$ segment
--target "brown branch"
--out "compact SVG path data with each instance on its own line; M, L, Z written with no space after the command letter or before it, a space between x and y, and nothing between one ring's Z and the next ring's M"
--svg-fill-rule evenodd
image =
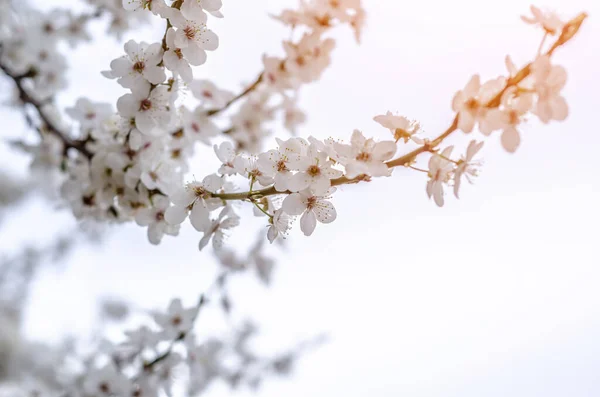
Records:
M242 92L227 102L224 106L220 108L207 111L207 115L210 116L216 115L228 109L232 105L236 102L250 93L256 89L263 80L264 73L261 73L253 83L249 86Z
M55 136L61 140L66 150L71 148L76 150L88 158L92 158L92 154L85 146L85 141L76 140L72 139L56 125L43 110L44 103L32 97L27 91L23 85L23 80L27 78L33 77L33 72L29 72L22 75L15 75L4 65L0 64L0 70L14 82L17 88L19 94L19 98L23 103L32 105L36 110L40 118L45 125L45 131ZM42 129L37 130L41 133ZM0 45L0 53L2 49Z
M453 120L452 124L439 136L416 149L396 159L387 162L386 165L391 168L410 165L417 156L425 152L431 152L435 147L439 145L458 128L458 115L456 115ZM551 56L557 48L565 44L575 36L584 21L587 17L587 13L582 13L564 25L561 35L546 53L545 55ZM282 194L290 194L290 191L279 192L272 186L264 189L250 192L230 193L225 193L221 194L213 193L212 196L224 200L253 200L257 198L273 195ZM507 89L520 83L531 73L531 62L524 67L514 76L508 79L506 87L487 103L486 107L497 107L500 103L502 96ZM344 177L331 180L331 185L334 186L356 183L363 181L370 181L369 177L365 175L361 175L351 179Z

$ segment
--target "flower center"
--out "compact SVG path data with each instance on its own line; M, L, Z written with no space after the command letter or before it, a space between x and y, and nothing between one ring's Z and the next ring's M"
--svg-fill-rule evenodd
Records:
M307 172L310 176L315 177L320 175L321 173L321 169L316 165L311 165L307 170Z
M317 202L317 198L314 196L312 196L308 198L307 201L306 206L307 204L307 209L311 209L315 206Z
M473 111L477 110L480 106L479 102L474 98L470 98L466 103L466 107L468 110Z
M370 161L372 157L370 153L366 152L361 152L356 156L356 160L365 162Z
M110 388L108 384L109 383L104 382L99 385L99 389L102 393L107 394L111 393L110 392Z
M164 220L164 212L160 211L162 212L157 212L155 216L156 221L158 221L159 222Z
M137 61L133 66L133 70L138 73L142 73L145 67L145 63L142 61Z
M288 171L288 168L285 161L283 160L279 160L276 165L277 167L277 171L280 172Z
M185 35L188 40L193 40L196 34L196 31L190 26L186 26L183 30Z
M141 101L140 106L140 111L147 111L151 109L152 107L152 103L149 99L145 99Z
M182 60L183 56L182 52L180 48L176 48L174 51L174 52L180 60L181 58Z

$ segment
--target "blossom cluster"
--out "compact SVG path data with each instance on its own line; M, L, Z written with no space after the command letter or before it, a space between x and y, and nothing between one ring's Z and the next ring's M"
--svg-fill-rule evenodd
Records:
M80 126L76 139L62 132L59 118L36 101L32 101L53 133L45 136L46 154L68 172L61 190L77 217L123 222L133 220L147 228L150 243L159 244L164 235L177 235L183 222L189 218L192 227L203 234L198 246L201 250L212 241L213 248L220 250L227 235L240 224L240 214L233 201L246 201L253 206L255 214L268 218L268 239L272 242L289 231L292 221L299 216L300 229L307 236L312 235L318 223L332 223L338 215L331 199L338 185L368 181L375 177L390 176L394 167L403 166L427 174L426 194L442 207L445 187L450 185L458 198L462 180L476 176L481 162L475 158L484 143L472 139L463 156L452 158L454 146L439 148L445 138L458 129L470 134L476 127L485 136L501 130L501 143L507 151L514 152L520 144L522 124L531 113L545 123L566 118L569 109L561 93L566 81L565 69L551 63L551 55L581 21L562 22L557 16L532 7L533 17L523 17L526 23L539 25L547 36L558 36L557 42L544 53L542 47L532 62L519 70L507 56L508 74L483 82L477 74L452 99L452 109L457 113L453 125L443 134L435 138L424 138L420 123L390 112L374 117L375 121L391 133L390 139L378 141L356 130L348 141L293 137L277 140L278 148L261 152L262 141L268 134L267 125L281 109L285 125L292 133L305 116L295 105L295 98L301 85L318 80L331 61L330 54L336 42L325 33L337 25L349 25L359 41L365 15L359 0L324 1L318 0L302 2L298 9L284 11L275 18L292 29L292 38L283 42L284 56L263 56L264 72L240 95L219 88L210 80L195 80L192 67L206 63L207 52L218 49L218 36L206 26L210 17L223 18L221 1L175 0L122 0L122 10L136 14L154 15L166 22L163 42L148 43L131 40L124 44L125 55L113 60L104 75L129 91L116 102L116 114L110 104L95 103L83 98L65 112ZM222 164L218 170L199 181L184 183L197 142L212 146ZM19 84L31 79L27 74L18 74L33 68L28 60L17 68L13 65L6 67ZM198 103L192 110L181 103L181 93L189 89ZM427 169L418 167L419 154L430 155ZM108 10L113 1L93 1L100 9ZM413 145L412 151L397 157L398 148ZM241 179L248 189L239 191L235 182ZM230 120L228 126L222 127L223 118Z

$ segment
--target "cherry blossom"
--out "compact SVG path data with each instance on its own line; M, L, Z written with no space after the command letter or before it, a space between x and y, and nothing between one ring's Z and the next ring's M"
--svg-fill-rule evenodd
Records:
M321 223L326 224L333 222L337 216L336 210L332 203L328 200L335 191L335 188L331 188L321 195L316 195L309 190L304 190L300 192L291 194L284 199L282 207L283 211L290 215L302 215L300 221L300 227L305 236L311 236L316 226L317 220Z
M121 116L134 119L136 128L142 133L151 136L159 136L165 134L173 120L171 95L167 87L160 86L150 91L150 87L141 88L123 96L117 101L117 108Z
M529 24L536 25L540 25L544 29L546 33L551 35L555 35L561 31L564 24L557 15L553 12L548 11L544 12L539 8L535 6L531 5L530 7L533 17L526 16L522 16L521 19L525 22Z
M240 221L239 217L231 211L229 207L225 207L220 213L218 217L214 220L205 228L203 237L199 243L199 250L202 250L209 243L212 237L213 247L216 251L222 248L224 241L227 236L226 231L239 225Z
M355 130L352 135L350 145L335 143L335 149L338 154L343 160L339 161L345 166L345 173L348 178L354 178L362 174L379 177L380 176L389 176L391 171L384 162L393 157L397 150L396 143L392 141L375 142L372 138L366 139L360 130Z
M426 191L429 198L433 197L436 204L441 208L444 204L444 194L443 185L447 183L452 177L455 166L452 161L448 160L453 150L453 146L449 146L442 151L441 154L436 154L432 155L429 161L429 169L428 174L430 179L427 184Z
M156 245L160 243L164 234L175 236L179 234L179 225L168 224L165 220L165 212L169 206L169 200L164 196L159 195L152 198L152 207L143 209L137 213L135 219L137 224L141 226L148 226L148 238L151 243Z
M538 96L537 102L533 111L540 119L542 122L547 123L552 120L564 121L568 115L568 106L564 97L559 94L566 84L567 74L563 67L551 64L549 57L543 56L537 59L531 66L534 83L534 89Z
M313 190L315 194L324 194L331 186L331 180L342 176L342 171L333 168L333 162L329 160L327 154L319 151L315 144L311 144L307 150L307 154L300 159L293 167L299 171L290 178L288 182L288 189L293 192L297 192L309 188Z
M178 225L182 223L187 216L189 210L190 221L193 227L199 231L204 231L209 224L209 213L222 205L220 200L211 198L210 193L215 192L223 186L223 180L215 174L206 177L200 182L192 182L187 184L182 188L175 191L169 196L175 205L169 209L165 215L166 220L172 225Z
M459 193L462 177L464 176L470 184L472 182L471 177L477 176L480 163L473 160L474 156L480 151L483 146L484 142L478 142L473 140L468 144L466 155L459 160L455 170L454 171L454 185L453 187L456 198L459 198Z
M159 43L148 44L144 42L138 43L133 40L129 40L124 46L125 52L128 54L111 62L111 71L103 74L110 78L118 78L117 82L126 88L144 90L146 85L162 83L166 79L166 75L162 67L156 66L161 62L163 55L163 51Z
M184 308L180 299L173 299L169 305L166 313L158 313L154 314L154 319L161 330L160 338L164 340L172 340L177 338L190 330L197 312L197 308Z
M270 150L260 155L258 161L258 166L261 172L270 177L273 177L275 189L280 192L288 190L289 181L292 176L291 168L295 165L299 163L302 158L303 153L308 145L306 141L298 138L292 138L286 141L277 140L279 146L278 150Z
M420 124L414 121L412 121L403 116L393 115L389 110L385 115L381 115L374 117L374 120L384 127L389 129L392 133L397 143L401 138L406 143L410 140L418 144L423 144L423 140L417 137L416 135L420 130Z
M286 235L290 228L291 217L282 209L279 209L274 212L273 216L270 220L270 225L268 230L267 237L270 243L272 243L281 235Z

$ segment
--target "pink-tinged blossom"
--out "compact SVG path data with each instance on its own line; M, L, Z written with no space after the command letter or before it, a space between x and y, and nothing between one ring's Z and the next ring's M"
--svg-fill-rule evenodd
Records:
M429 198L433 197L436 204L440 207L442 207L444 203L444 193L443 186L451 180L455 165L454 163L448 160L453 150L453 146L449 146L442 151L441 155L435 154L432 155L429 161L429 180L426 187L426 191Z
M219 42L217 35L206 27L205 20L193 20L187 19L179 12L174 12L170 20L173 26L177 28L174 40L174 45L182 49L183 54L187 57L187 51L213 51L218 48Z
M283 211L288 214L293 216L302 215L300 221L300 227L305 236L310 236L313 232L316 226L317 221L321 223L326 224L333 222L337 216L336 210L332 203L328 200L335 191L335 188L330 188L321 195L316 195L309 190L304 190L300 192L291 194L284 199L282 206Z
M207 58L206 52L198 49L197 47L191 47L184 49L180 48L175 45L175 39L176 33L174 29L170 28L167 32L166 39L168 50L164 53L163 60L165 67L171 71L179 74L184 82L191 83L193 79L193 72L190 65L198 66L204 64Z
M343 176L342 171L333 168L333 162L329 160L327 154L319 150L315 144L311 144L306 155L301 157L301 159L294 165L294 169L299 171L288 180L288 189L293 192L297 192L309 188L317 195L324 194L331 186L331 180Z
M402 116L394 115L389 111L384 115L379 115L373 118L375 121L384 127L390 130L393 135L396 142L398 142L401 138L406 144L410 140L418 144L423 144L423 140L417 137L416 135L420 130L421 128L419 123Z
M232 92L218 88L211 80L195 80L188 85L193 95L202 102L202 107L221 108L225 106L227 102L235 96Z
M386 166L385 162L393 157L397 149L395 141L386 141L376 142L373 138L366 139L360 130L354 130L351 139L351 145L337 143L333 146L338 155L338 161L345 166L346 171L345 173L347 178L354 178L360 175L368 175L377 177L382 176L390 176L391 170Z
M259 167L259 162L257 156L237 156L233 163L235 171L239 174L248 178L249 179L253 179L262 185L263 187L272 184L274 180L272 176L266 174L261 171L261 167Z
M500 78L489 81L482 85L480 81L479 75L474 75L467 84L463 90L457 92L454 97L452 103L452 109L458 113L458 128L466 133L470 133L478 122L485 118L488 109L486 106L491 99L505 87L505 78Z
M308 145L305 140L298 138L291 138L285 141L276 138L279 146L277 150L270 150L259 155L258 166L261 171L266 175L274 178L274 186L276 190L282 192L289 189L289 181L292 176L291 168L301 160L303 153Z
M561 31L564 24L560 19L554 12L548 11L543 11L539 8L532 5L531 4L530 9L533 16L522 16L521 19L526 23L534 25L538 25L543 28L546 33L550 35L556 35Z
M472 140L469 144L467 150L466 155L459 160L454 173L454 185L453 187L456 198L459 198L459 193L462 177L464 176L469 183L473 184L471 177L475 177L478 175L479 167L481 163L473 160L476 154L480 151L483 146L484 142L479 142Z
M311 34L305 34L298 43L284 42L284 47L286 54L285 68L293 77L304 83L309 83L318 79L331 62L330 55L335 45L335 41L330 38L323 40L320 35L315 33Z
M488 135L495 130L502 130L501 141L503 148L511 153L515 152L521 141L520 134L517 128L522 121L524 116L533 108L533 95L529 93L524 93L517 96L517 88L511 87L502 96L500 108L491 109L486 116L486 121L481 123L480 128L481 132Z
M547 123L553 120L563 121L567 118L569 110L565 98L560 94L566 83L567 77L566 71L563 67L556 65L552 65L549 56L541 56L531 65L532 76L534 80L533 88L538 96L536 104L533 113L537 115L543 123Z

